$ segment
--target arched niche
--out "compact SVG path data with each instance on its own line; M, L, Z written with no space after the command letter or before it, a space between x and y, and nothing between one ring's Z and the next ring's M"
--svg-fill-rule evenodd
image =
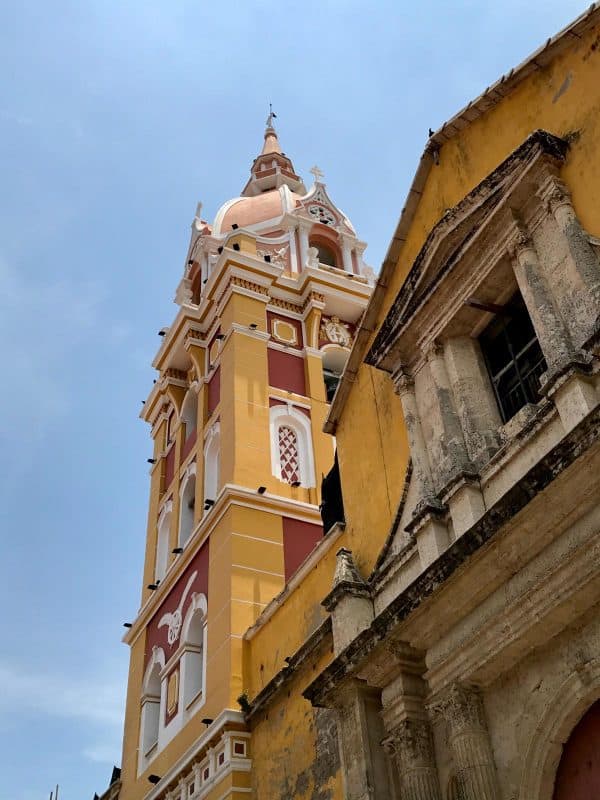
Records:
M142 686L140 733L140 756L142 767L145 761L148 760L158 743L159 737L161 697L161 672L165 664L165 657L163 649L155 647L152 653L152 657L146 669Z
M157 537L155 567L155 580L163 580L168 568L169 552L170 531L172 516L172 501L168 500L164 505L159 516L157 527Z
M186 440L197 431L198 407L198 400L197 385L192 385L186 394L182 406L181 415L181 419L185 426L185 436Z
M314 467L314 461L310 420L305 414L290 405L276 405L271 407L270 412L271 463L273 475L284 482L310 487L315 486Z
M220 486L220 426L217 421L211 428L208 433L205 441L204 452L204 493L205 513L208 509L206 507L207 501L215 502Z
M194 527L195 511L196 481L196 463L192 462L187 468L181 481L180 496L179 529L178 542L179 547L184 547L191 535Z
M182 628L181 640L182 644L181 671L181 696L184 712L189 710L192 705L196 706L203 698L205 683L206 661L207 601L205 595L195 592L192 596L192 602L186 614Z

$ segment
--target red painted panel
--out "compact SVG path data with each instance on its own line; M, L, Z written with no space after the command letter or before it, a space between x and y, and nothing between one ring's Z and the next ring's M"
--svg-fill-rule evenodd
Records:
M321 525L314 524L291 518L283 517L284 570L286 582L298 568L323 537L323 529Z
M600 701L597 701L587 712L577 725L564 746L555 781L554 800L589 800L600 797Z
M197 436L197 430L193 429L189 436L188 435L186 439L182 449L181 458L181 464L189 454L193 448L195 444Z
M303 396L306 395L305 379L304 358L272 348L268 348L268 366L269 384L274 387L290 391Z
M172 443L170 449L166 455L165 470L165 486L168 487L172 481L174 476L175 468L175 443Z
M220 399L220 365L215 371L208 383L208 388L207 411L209 418L219 403Z
M209 541L207 541L199 550L154 614L147 627L146 641L145 664L150 659L153 646L162 647L167 661L181 643L179 637L172 645L168 644L167 635L168 625L159 626L160 621L165 614L174 612L178 607L192 574L196 573L194 579L188 589L181 611L183 620L192 601L192 594L197 593L202 593L208 598Z

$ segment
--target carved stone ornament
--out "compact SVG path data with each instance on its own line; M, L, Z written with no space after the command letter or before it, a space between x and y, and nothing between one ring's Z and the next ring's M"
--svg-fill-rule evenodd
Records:
M434 756L430 726L427 720L407 718L386 738L388 750L392 750L399 759L402 765L408 767L413 767L419 764L429 765L433 762Z
M321 324L321 338L326 338L330 343L338 344L344 347L349 347L351 343L352 337L347 325L341 322L338 317L333 316L328 320L324 320Z
M396 394L400 396L409 391L414 391L414 380L404 369L402 365L393 372L391 376Z
M315 247L309 247L307 253L308 258L307 259L307 266L317 269L319 268L319 264L318 249Z
M271 263L281 267L287 267L287 253L289 249L289 243L276 250L271 251L257 250L257 254L263 259L266 255L270 256Z
M307 211L317 222L332 226L336 224L336 219L330 210L321 205L313 204L308 206Z
M485 728L485 723L481 698L477 690L471 687L458 684L452 687L442 699L434 705L434 710L444 718L448 724L453 735L474 728L480 729Z
M194 581L197 576L198 572L195 570L189 578L177 608L172 612L168 612L162 616L158 624L158 628L168 625L167 638L168 643L171 647L179 638L183 621L182 611L188 594Z
M558 183L553 183L550 191L547 196L547 207L549 211L554 212L559 207L565 205L571 205L571 198L569 193L565 186Z

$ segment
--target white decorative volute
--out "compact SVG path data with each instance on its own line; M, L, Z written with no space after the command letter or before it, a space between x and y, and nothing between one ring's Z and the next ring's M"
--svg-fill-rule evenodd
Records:
M182 610L193 583L199 573L195 570L189 578L177 608L172 612L168 612L162 616L158 624L158 628L168 626L167 637L168 644L172 646L179 638L183 621Z

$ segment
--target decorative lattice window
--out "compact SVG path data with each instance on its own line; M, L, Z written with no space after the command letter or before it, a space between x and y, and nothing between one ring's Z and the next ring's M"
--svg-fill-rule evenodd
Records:
M291 484L300 482L300 460L297 434L290 426L282 425L279 429L278 439L279 441L279 457L282 480Z

